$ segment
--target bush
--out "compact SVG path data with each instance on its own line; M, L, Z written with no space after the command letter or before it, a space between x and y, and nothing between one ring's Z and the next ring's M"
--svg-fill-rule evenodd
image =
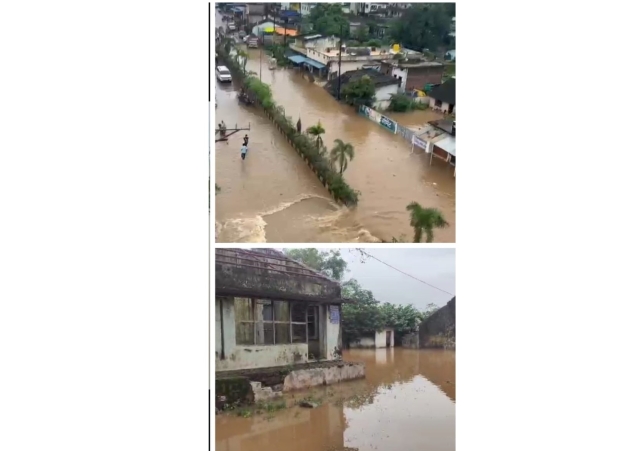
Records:
M410 111L413 107L413 100L405 94L395 94L391 96L391 99L388 110L395 112L405 112Z

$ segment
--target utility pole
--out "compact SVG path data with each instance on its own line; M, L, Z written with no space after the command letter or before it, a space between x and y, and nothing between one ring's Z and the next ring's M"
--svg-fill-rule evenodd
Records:
M284 46L286 46L287 27L288 24L288 17L284 18L284 25L285 23L284 30Z
M342 26L340 23L339 50L338 72L338 88L337 99L340 100L341 98L341 68L342 46Z

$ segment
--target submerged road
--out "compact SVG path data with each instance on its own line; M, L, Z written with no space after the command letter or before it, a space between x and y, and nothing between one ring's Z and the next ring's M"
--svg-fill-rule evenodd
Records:
M322 138L330 151L336 138L351 143L355 149L355 158L349 164L344 176L351 187L362 192L358 206L351 210L336 204L306 164L258 108L244 107L237 102L235 85L216 82L217 109L216 122L224 120L227 126L251 127L248 158L242 162L239 151L245 131L233 135L228 142L215 145L216 181L222 191L216 196L217 242L376 242L404 236L407 242L413 237L406 205L414 200L423 206L440 209L451 226L445 229L435 230L435 242L455 242L455 180L452 167L434 159L430 167L428 155L418 149L410 153L410 143L355 113L353 109L338 102L325 91L320 83L311 83L295 70L281 68L269 71L267 57L260 57L259 49L248 49L249 59L246 69L262 75L262 81L270 85L275 100L295 122L301 117L302 130L320 121L326 131ZM428 111L416 111L411 113L387 115L408 128L418 129L438 116Z
M347 361L360 361L365 363L367 379L347 382L284 394L288 408L274 412L256 413L245 417L232 413L217 415L216 420L216 449L220 451L255 451L261 449L277 449L281 451L336 451L347 450L372 451L393 450L416 451L455 451L455 351L390 348L373 350L345 350L343 358ZM298 407L296 403L305 398L312 399L321 405L313 409Z

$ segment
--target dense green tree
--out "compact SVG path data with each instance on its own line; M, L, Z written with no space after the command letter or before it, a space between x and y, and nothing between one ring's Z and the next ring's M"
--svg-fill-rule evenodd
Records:
M365 75L359 79L354 79L352 80L341 88L341 93L340 98L348 104L354 106L358 106L362 105L371 106L375 96L375 86L373 80L367 75Z
M400 18L394 22L391 28L391 36L396 39L399 43L409 48L420 51L427 48L434 52L437 47L445 46L451 42L449 36L452 19L455 15L455 4L443 3L432 3L430 4L415 4L406 10Z
M357 30L356 35L356 39L360 42L364 42L368 40L369 36L369 30L367 26L365 25L361 25Z
M312 269L322 272L336 280L341 281L344 275L347 271L347 262L342 258L339 250L332 250L328 252L320 251L315 248L303 248L301 249L289 249L285 250L285 254L289 257L293 259L301 262Z
M331 151L330 156L332 164L337 164L340 175L346 170L349 160L352 161L354 157L354 150L353 146L349 143L345 143L339 139L335 139L335 145Z
M341 4L335 3L329 3L325 4L321 3L312 9L308 19L313 26L314 31L321 34L348 37L350 33L350 29L349 22L342 10Z
M414 229L414 242L417 243L421 242L422 235L426 235L426 243L433 241L433 228L444 228L450 226L444 218L442 214L439 210L432 208L424 208L416 202L412 202L405 207L410 213L410 224Z

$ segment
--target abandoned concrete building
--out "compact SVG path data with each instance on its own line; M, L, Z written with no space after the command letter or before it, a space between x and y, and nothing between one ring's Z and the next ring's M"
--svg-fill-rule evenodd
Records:
M387 348L395 346L394 329L390 328L386 328L371 335L365 336L352 341L348 344L350 348Z
M339 283L273 249L217 249L215 257L215 360L216 380L228 377L241 377L261 385L279 385L278 390L284 391L364 377L364 365L342 362L341 323L341 304L348 301L342 298ZM259 396L254 383L255 399Z

